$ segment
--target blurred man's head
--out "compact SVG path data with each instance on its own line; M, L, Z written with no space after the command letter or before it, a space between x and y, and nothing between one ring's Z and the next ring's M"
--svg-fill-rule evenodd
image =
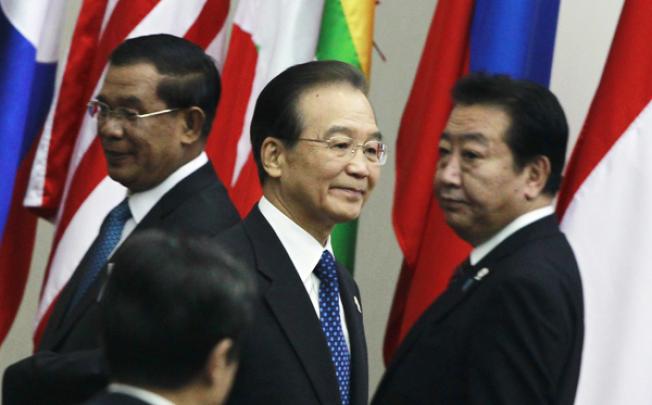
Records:
M357 69L345 63L333 61L308 62L291 67L271 80L258 97L251 125L251 144L265 196L288 216L318 239L324 239L335 224L355 219L375 186L380 173L380 166L386 160L386 149L376 123L375 115L366 96L367 89L365 79Z
M108 166L109 176L133 191L142 191L156 186L177 169L201 153L212 124L221 91L219 74L213 60L198 46L184 39L166 33L128 39L115 49L109 59L109 67L103 84L96 98L89 103L89 112L97 118L97 128Z
M452 92L454 107L440 141L438 166L435 178L435 192L449 225L464 239L474 245L484 242L522 214L551 203L560 186L568 134L566 118L558 100L548 89L533 82L512 79L503 75L474 74L459 80Z
M206 240L197 238L172 236L159 231L147 231L129 238L112 261L111 270L101 303L103 345L112 381L138 386L171 398L190 393L194 396L182 398L207 398L217 404L223 401L229 390L237 368L238 350L243 333L252 320L252 302L255 289L251 275L229 256Z

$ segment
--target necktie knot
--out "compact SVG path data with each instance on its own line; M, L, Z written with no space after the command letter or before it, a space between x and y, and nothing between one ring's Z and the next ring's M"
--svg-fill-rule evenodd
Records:
M470 262L470 257L468 257L456 267L449 282L449 286L459 282L465 278L469 272L473 267Z
M107 218L113 221L120 223L125 223L130 217L131 219L131 214L130 209L128 203L128 198L125 198L123 201L112 209L107 216Z
M321 282L331 282L337 280L337 274L335 261L332 255L328 250L324 250L322 254L319 262L314 271L315 275L319 278Z

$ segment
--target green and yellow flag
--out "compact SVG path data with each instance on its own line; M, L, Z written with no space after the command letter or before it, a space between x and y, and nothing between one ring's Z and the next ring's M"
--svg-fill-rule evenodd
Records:
M337 60L349 63L359 68L369 81L373 35L373 30L376 0L325 0L324 9L316 56L318 60ZM357 234L357 220L336 226L332 235L332 242L336 258L351 270L353 270L355 259L355 249Z

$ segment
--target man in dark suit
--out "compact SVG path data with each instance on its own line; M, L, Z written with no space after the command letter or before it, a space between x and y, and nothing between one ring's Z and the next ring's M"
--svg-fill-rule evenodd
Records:
M335 225L357 218L376 183L387 154L372 109L366 96L366 82L358 70L342 62L329 61L308 63L291 67L273 79L262 91L257 101L251 124L251 143L264 195L244 221L218 238L228 251L243 259L257 276L260 292L252 333L245 338L239 368L229 404L300 404L305 405L366 404L368 395L368 367L359 291L349 272L334 262L330 242L330 233Z
M4 404L57 403L75 403L87 398L106 384L106 374L98 347L98 319L96 297L105 275L105 264L113 251L119 251L122 241L146 229L154 228L200 234L214 234L237 223L239 217L203 150L212 122L220 93L219 75L211 58L200 48L186 40L169 35L161 34L127 40L112 53L106 77L97 98L89 103L89 113L97 119L97 130L107 162L109 177L128 188L125 199L107 215L95 240L77 267L56 302L36 354L9 367L5 373L3 387Z
M103 291L100 303L102 345L110 373L111 382L107 391L84 403L89 405L114 404L161 404L170 402L183 405L223 404L233 381L237 367L239 349L244 331L252 321L255 283L250 272L239 263L205 239L167 233L157 230L148 230L130 238L113 258L108 279Z
M449 224L458 235L474 247L468 260L457 270L445 292L427 309L408 334L392 359L371 404L456 404L569 405L573 403L578 379L583 337L583 306L581 281L574 255L565 237L559 230L551 205L560 185L568 132L565 116L555 96L544 87L504 76L472 75L459 81L453 91L454 107L439 143L439 157L435 179L435 194Z

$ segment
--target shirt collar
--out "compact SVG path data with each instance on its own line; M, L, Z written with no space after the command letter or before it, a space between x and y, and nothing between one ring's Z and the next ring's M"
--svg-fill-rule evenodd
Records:
M197 170L202 166L208 162L208 158L205 152L203 152L195 158L179 168L159 184L153 188L140 192L132 193L128 193L129 203L129 207L134 221L138 224L144 217L161 198L179 182Z
M305 283L306 279L310 276L318 263L324 250L328 250L331 254L333 254L330 235L324 248L314 237L284 214L267 199L263 196L259 202L258 207L262 215L268 222L276 234L289 256L302 281Z
M141 388L126 384L120 383L111 383L108 387L107 391L114 393L119 393L131 396L139 399L151 405L175 405L174 403L163 397L150 391Z
M487 241L475 247L470 254L470 261L471 265L475 265L505 239L520 229L546 216L553 214L554 210L552 206L547 206L527 212L515 219Z

